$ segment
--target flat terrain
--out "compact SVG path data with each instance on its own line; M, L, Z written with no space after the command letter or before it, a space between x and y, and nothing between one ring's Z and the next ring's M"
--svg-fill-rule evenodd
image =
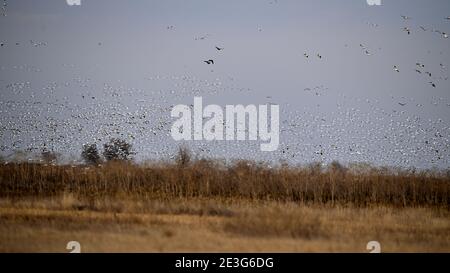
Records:
M14 163L0 164L0 252L68 252L66 246L69 241L80 241L82 252L368 252L366 246L369 241L379 241L383 252L450 252L450 178L448 173L404 171L395 169L380 169L369 167L349 169L338 164L323 168L319 165L271 168L254 162L238 162L232 165L223 165L218 162L201 160L188 163L135 164L128 162L111 162L99 165L69 165Z
M2 200L0 207L0 252L67 252L66 247L67 242L75 240L80 242L82 252L367 252L366 243L373 240L380 241L382 252L450 252L450 213L446 210L427 208L406 208L396 209L384 207L368 208L308 206L291 203L265 202L234 202L194 199L190 200L154 201L146 203L129 201L116 203L112 201L98 202L95 207L85 208L81 202L66 196L60 199L25 201Z

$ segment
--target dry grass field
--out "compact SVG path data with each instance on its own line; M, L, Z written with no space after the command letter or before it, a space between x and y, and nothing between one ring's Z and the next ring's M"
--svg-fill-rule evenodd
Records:
M445 173L404 171L382 168L363 167L347 169L335 163L324 169L317 165L302 167L282 166L275 168L252 162L240 162L227 166L214 161L199 160L189 163L154 163L138 164L118 162L95 166L69 166L23 163L1 164L0 169L0 252L66 252L67 241L80 241L82 252L367 252L366 243L375 240L381 242L381 252L450 252L450 177Z

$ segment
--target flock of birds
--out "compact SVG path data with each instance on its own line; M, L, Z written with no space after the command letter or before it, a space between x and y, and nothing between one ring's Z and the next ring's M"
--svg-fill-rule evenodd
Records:
M0 154L8 161L21 155L16 151L24 151L27 160L37 160L32 155L37 155L44 150L52 150L64 153L68 161L78 162L82 144L93 143L100 145L113 137L119 137L133 144L141 160L150 159L173 158L178 146L170 137L172 120L169 115L175 101L192 101L192 96L229 95L252 92L250 88L241 86L233 77L217 78L213 80L202 79L191 74L177 75L154 75L145 77L145 87L134 88L119 80L101 84L90 78L76 77L66 81L53 81L40 86L30 81L7 83L0 80L2 96L0 100ZM428 166L450 166L450 128L442 119L425 119L418 114L411 114L402 108L412 103L418 108L423 107L423 101L418 102L411 98L392 96L392 109L388 109L379 101L341 95L330 114L320 111L320 98L316 98L319 104L297 109L288 101L281 102L280 146L277 152L271 153L259 152L259 142L189 142L191 149L200 156L208 157L252 159L257 158L268 161L286 161L290 162L339 160L379 163L388 162L394 165L407 166L424 164L423 160L428 160ZM415 72L425 77L432 87L437 88L435 80L447 80L447 77L435 77L422 62L417 62L414 68ZM318 97L326 95L331 88L319 85L303 89ZM432 95L429 103L435 107L450 107L450 100ZM303 52L304 59L326 60L321 53ZM23 70L38 72L38 68L23 65L13 67L18 73ZM70 74L77 64L61 64L61 70ZM47 46L46 42L30 40L28 44L34 47ZM373 54L367 45L360 44L363 53L369 57ZM213 58L202 61L207 65L218 65ZM443 31L429 30L447 39L448 35ZM210 34L193 38L199 41L207 39ZM404 27L403 31L412 36L411 27ZM400 65L393 65L394 72L401 73ZM214 45L218 52L225 51L225 47ZM165 28L169 31L176 30L172 24ZM411 21L410 17L402 16L403 21ZM446 66L441 63L439 67L446 72ZM7 47L7 42L1 42L0 47ZM6 0L2 9L6 15ZM266 96L265 100L272 100L273 96ZM422 32L428 29L421 26ZM375 28L379 24L370 24ZM160 89L155 86L167 86ZM22 45L16 41L15 46Z
M5 17L7 16L7 7L8 5L7 0L3 0L2 6L1 11L2 9L1 13L2 11L2 16Z
M448 39L449 37L447 33L436 29L430 29L431 32L436 33L437 33L443 37L443 38ZM409 35L411 35L412 31L410 27L403 27L403 31L405 32ZM421 25L420 27L419 25L419 29L425 32L429 30L429 29ZM407 20L413 19L410 17L402 15L402 19ZM444 19L450 21L449 17L448 17Z
M38 41L40 42L31 40L30 39L29 44L32 46L36 47L47 46L47 42L43 41ZM0 47L4 47L8 45L7 44L6 42L0 42ZM15 46L19 46L22 44L19 42L15 42L14 44Z

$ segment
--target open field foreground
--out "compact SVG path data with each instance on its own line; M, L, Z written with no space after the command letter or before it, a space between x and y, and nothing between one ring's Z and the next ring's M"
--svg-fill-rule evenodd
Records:
M303 168L284 167L269 169L247 162L226 167L199 161L185 166L165 164L143 166L125 163L113 163L98 167L72 166L48 166L36 164L9 164L0 166L0 252L68 252L65 245L70 241L80 241L82 252L368 252L365 245L370 241L380 241L382 252L450 252L449 178L443 175L428 173L395 173L387 170L373 169L357 172L344 168L315 169L311 166Z
M400 209L380 208L323 207L273 203L264 204L243 202L232 205L218 205L211 201L202 202L198 200L180 200L175 203L154 202L150 205L142 207L142 203L127 204L136 208L114 213L116 205L90 210L82 211L74 209L69 201L2 203L0 210L0 252L66 252L66 243L75 240L80 242L84 252L258 252L365 252L366 243L374 239L380 242L383 252L450 252L450 219L448 211L422 208L404 208Z

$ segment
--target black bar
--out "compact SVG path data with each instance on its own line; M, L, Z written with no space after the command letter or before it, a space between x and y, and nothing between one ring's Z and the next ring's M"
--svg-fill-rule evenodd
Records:
M372 271L383 272L397 270L401 272L416 271L420 268L432 273L433 269L441 270L447 268L450 255L444 254L327 254L255 253L240 253L236 254L230 253L173 253L167 254L154 253L150 254L0 254L0 262L3 269L9 268L14 270L1 272L64 272L68 271L77 272L91 272L95 268L104 272L227 272L313 272L309 269L314 269L314 272L328 271L333 272L363 272ZM199 261L208 261L207 266Z

